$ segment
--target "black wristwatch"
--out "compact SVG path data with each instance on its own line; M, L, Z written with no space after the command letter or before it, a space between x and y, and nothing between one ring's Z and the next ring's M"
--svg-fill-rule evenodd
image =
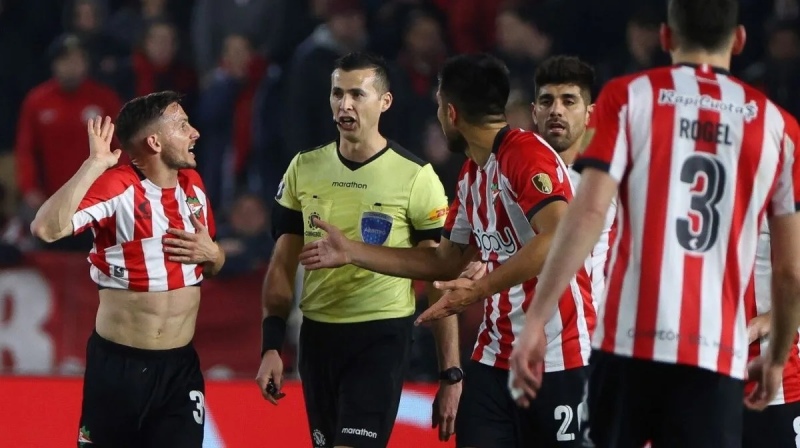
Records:
M464 379L465 375L463 371L460 367L452 367L440 372L439 380L447 382L450 385L458 383Z

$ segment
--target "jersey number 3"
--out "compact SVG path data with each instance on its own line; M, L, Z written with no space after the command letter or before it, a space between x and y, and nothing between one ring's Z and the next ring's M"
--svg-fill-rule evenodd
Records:
M680 180L690 186L691 199L688 218L678 218L676 224L677 238L682 247L688 251L695 252L706 252L714 245L718 237L720 221L720 214L717 206L723 196L726 179L726 174L723 165L716 159L704 154L694 154L687 158L681 167Z

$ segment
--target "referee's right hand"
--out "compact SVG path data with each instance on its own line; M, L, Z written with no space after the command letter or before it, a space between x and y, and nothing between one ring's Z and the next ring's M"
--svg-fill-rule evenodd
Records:
M283 363L280 354L275 350L269 350L264 353L256 378L256 381L263 397L273 405L277 405L279 400L285 396L285 393L281 392L283 368ZM275 391L270 391L270 381L274 382Z

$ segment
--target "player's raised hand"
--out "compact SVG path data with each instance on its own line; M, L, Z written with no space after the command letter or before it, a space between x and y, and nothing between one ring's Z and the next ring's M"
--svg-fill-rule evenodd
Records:
M194 213L190 213L190 220L195 229L194 233L180 229L172 228L167 229L167 233L175 237L163 239L163 252L169 254L168 259L171 261L187 264L199 264L207 262L214 262L219 255L220 248L211 238L206 227L199 220Z
M115 125L111 122L111 118L107 116L103 119L100 115L87 121L87 128L90 151L90 159L96 161L106 168L110 168L117 164L122 152L121 149L111 150L111 143Z
M543 328L537 328L531 325L526 325L513 349L509 362L510 369L508 383L508 387L513 398L520 407L526 408L530 405L530 401L535 398L542 385L542 380L544 368L544 359L546 351L546 336Z
M766 357L762 355L751 362L748 366L748 379L756 382L756 388L744 399L744 403L747 408L760 411L767 407L775 396L783 381L783 376L784 364L771 362Z
M335 268L351 263L350 246L353 242L348 239L338 228L318 218L313 218L313 222L317 227L326 232L326 236L316 241L306 244L303 248L299 256L300 263L308 270L313 270L325 268Z

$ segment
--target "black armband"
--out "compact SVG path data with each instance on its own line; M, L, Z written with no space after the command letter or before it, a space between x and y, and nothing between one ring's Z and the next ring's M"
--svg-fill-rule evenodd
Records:
M275 316L267 316L262 321L262 336L261 357L263 357L264 353L269 350L276 350L279 354L282 349L285 337L286 329L286 323L285 319Z

